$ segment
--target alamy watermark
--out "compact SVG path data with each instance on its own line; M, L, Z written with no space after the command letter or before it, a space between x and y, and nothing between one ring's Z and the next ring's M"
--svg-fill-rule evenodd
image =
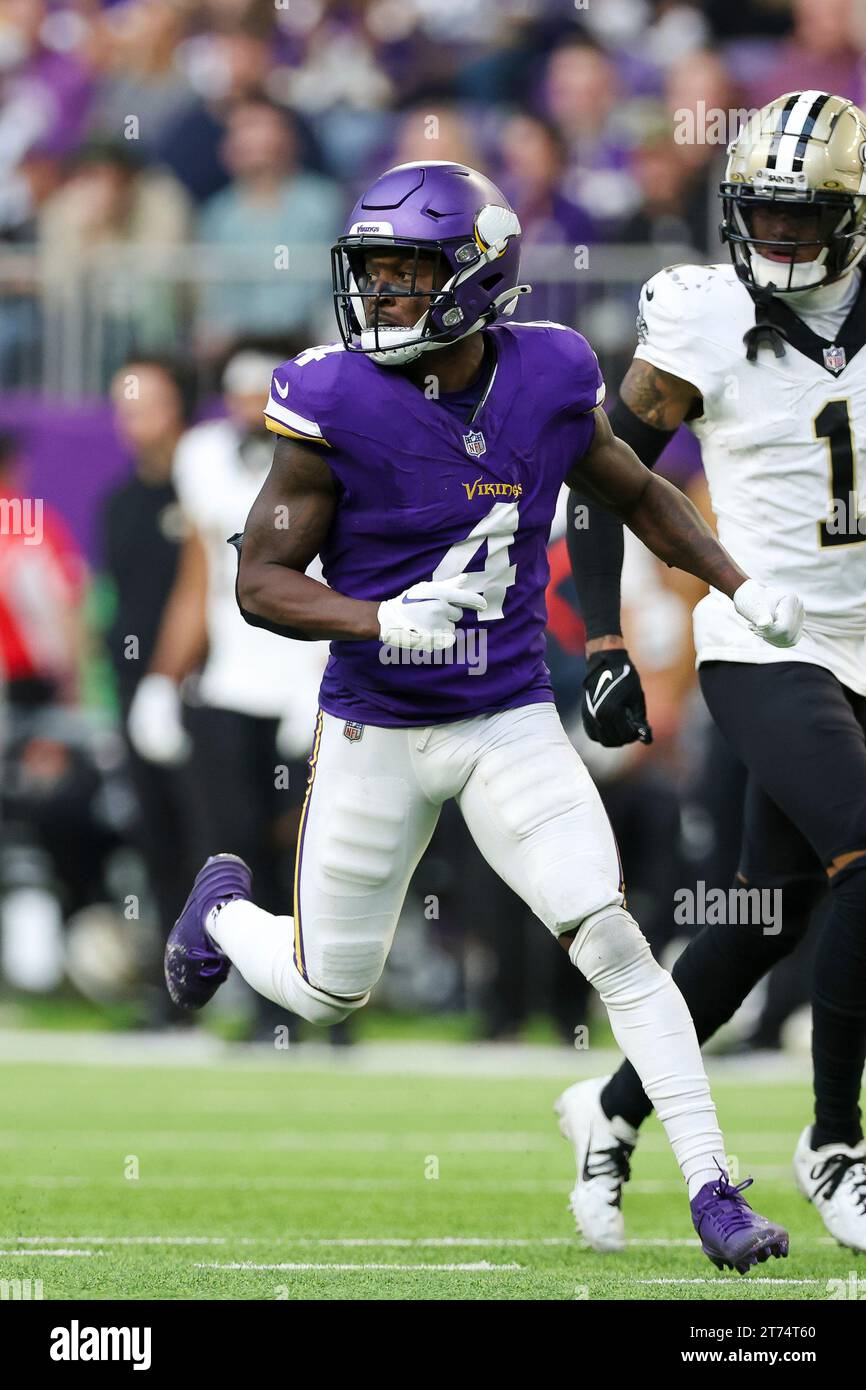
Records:
M43 539L43 498L0 498L0 536L23 536L25 545L39 545Z
M434 651L408 648L389 643L381 646L379 652L379 660L384 665L413 666L443 666L448 665L465 666L469 676L484 675L487 669L487 631L482 628L455 629L455 641L452 646Z
M859 500L856 493L850 492L847 498L832 498L827 520L820 524L822 535L858 538L866 537L866 514L859 511Z
M0 1279L0 1301L19 1301L42 1300L44 1296L42 1279Z
M782 927L782 889L736 887L725 890L720 888L708 888L704 880L698 880L693 888L678 888L674 894L674 921L679 925L761 925L764 935L778 935Z
M827 1292L829 1300L866 1300L866 1278L859 1277L855 1271L849 1271L846 1279L836 1278L827 1280Z
M756 108L748 109L727 109L708 106L703 99L696 101L694 108L678 108L674 113L674 142L680 145L718 145L727 147L735 140L740 131L757 112Z

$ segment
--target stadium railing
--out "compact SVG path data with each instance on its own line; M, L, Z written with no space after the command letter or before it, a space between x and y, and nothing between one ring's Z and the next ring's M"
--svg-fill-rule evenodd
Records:
M106 246L85 259L48 257L31 247L7 247L0 254L0 386L70 402L103 395L113 371L130 351L172 350L206 362L237 334L283 331L303 341L330 341L334 336L326 246L291 246L287 255L247 246L235 248L190 244L175 248ZM520 277L533 285L533 294L521 301L518 318L553 319L581 329L605 362L633 351L637 300L641 283L664 265L706 259L701 253L682 245L528 246Z

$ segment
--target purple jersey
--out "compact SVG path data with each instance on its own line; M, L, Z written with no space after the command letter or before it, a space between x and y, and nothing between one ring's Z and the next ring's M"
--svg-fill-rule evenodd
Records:
M553 698L544 656L549 532L562 483L594 438L593 409L603 400L604 388L596 356L582 335L557 324L496 325L487 330L495 348L495 367L470 423L465 422L399 373L334 345L310 349L276 369L265 417L275 432L321 444L339 493L333 524L320 553L325 575L331 587L352 598L382 601L417 583L475 572L488 606L481 615L467 609L457 626L455 648L437 653L406 652L371 641L334 641L320 691L321 708L337 717L389 727L440 723ZM435 353L429 360L430 381L435 382Z

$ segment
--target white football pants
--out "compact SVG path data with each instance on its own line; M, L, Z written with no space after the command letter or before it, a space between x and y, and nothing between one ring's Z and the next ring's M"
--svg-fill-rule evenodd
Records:
M357 742L348 736L362 728L324 713L319 715L310 784L299 837L294 933L296 963L305 979L320 989L336 995L365 995L382 974L412 875L430 840L444 802L455 797L472 836L487 861L556 936L603 908L622 904L618 858L614 838L595 785L562 727L553 703L538 704L442 725L404 730L366 726Z
M211 914L207 930L258 992L314 1023L333 1024L362 1006L382 973L412 874L430 839L444 801L455 797L471 834L488 862L555 935L577 931L568 953L574 965L593 983L606 1007L617 1042L636 1070L665 1128L692 1195L725 1164L724 1149L691 1018L673 979L655 961L638 927L624 907L617 849L598 791L564 731L553 703L540 703L448 724L410 729L386 729L319 714L297 856L294 918L273 916L247 901L233 901Z

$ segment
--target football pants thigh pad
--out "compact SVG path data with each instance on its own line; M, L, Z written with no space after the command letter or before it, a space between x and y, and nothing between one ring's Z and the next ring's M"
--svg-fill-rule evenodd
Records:
M499 741L484 750L459 797L460 809L477 845L495 871L520 896L555 936L574 929L599 909L621 905L619 860L614 836L598 792L582 760L566 736L553 705L527 707Z

